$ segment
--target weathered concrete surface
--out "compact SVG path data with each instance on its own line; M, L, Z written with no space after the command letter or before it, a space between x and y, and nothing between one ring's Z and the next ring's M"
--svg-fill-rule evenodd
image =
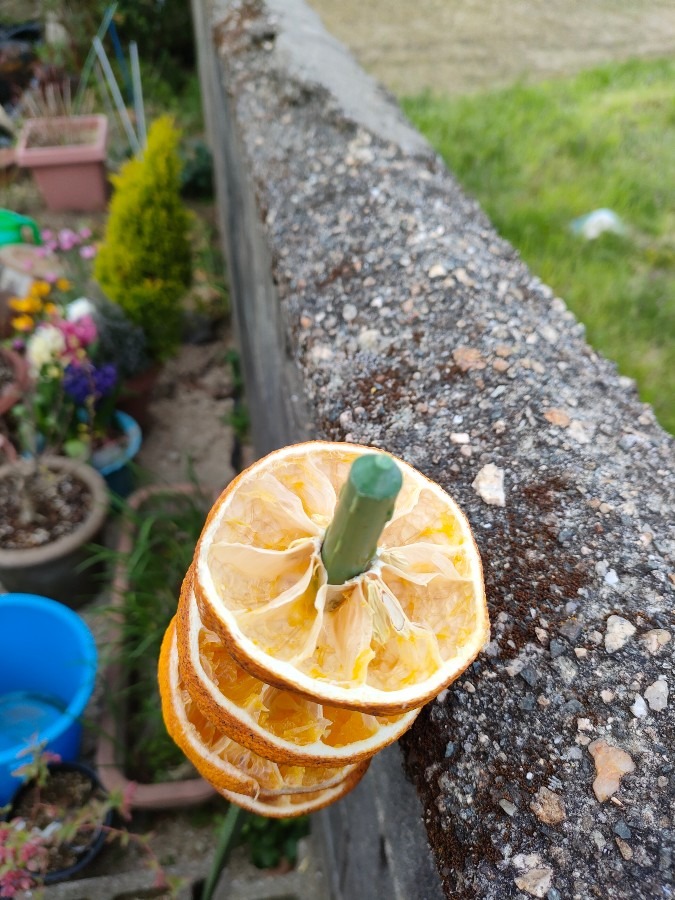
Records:
M261 451L309 434L381 446L406 459L452 492L468 514L482 554L493 623L493 641L468 674L427 708L402 744L406 769L421 798L424 823L448 897L655 898L673 897L674 787L673 617L673 444L628 382L584 343L582 329L560 299L530 273L429 150L402 149L384 121L399 114L386 104L374 119L377 131L346 115L372 88L351 69L349 101L300 73L291 49L302 6L299 0L255 4L221 1L212 8L219 59L211 57L211 119L221 202L227 211L227 244L256 440ZM338 870L335 896L378 896L383 883L403 897L434 897L434 887L415 877L416 893L404 892L401 825L415 814L396 815L396 788L388 787L359 803L359 792L325 816L333 828ZM476 477L490 464L503 476L504 494L491 504ZM360 842L346 842L345 809ZM379 800L389 791L390 809L385 815ZM377 873L383 880L359 878L358 872ZM365 840L370 827L380 840Z

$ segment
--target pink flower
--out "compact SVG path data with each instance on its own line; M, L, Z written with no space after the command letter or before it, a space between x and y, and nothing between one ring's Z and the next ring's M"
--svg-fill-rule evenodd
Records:
M43 241L51 241L53 238L53 231L50 229L43 229L41 233L41 237Z
M43 245L36 247L35 251L35 255L40 258L44 258L48 255L50 251L49 251L48 247Z
M80 248L79 253L82 258L87 260L92 258L96 256L97 250L94 245L85 245Z
M84 315L73 321L60 320L55 323L60 332L64 335L67 349L71 351L77 351L80 347L87 346L95 341L98 335L96 325L91 315Z
M82 239L87 240L92 237L92 233L91 229L85 226L79 230L79 235Z
M50 240L45 243L45 246L48 252L51 253L55 252L58 248L58 242L55 240Z
M69 251L75 246L80 243L80 236L70 228L64 228L59 231L58 238L60 249L64 251Z
M44 277L44 280L48 282L49 284L53 284L57 281L59 276L53 272L47 272Z

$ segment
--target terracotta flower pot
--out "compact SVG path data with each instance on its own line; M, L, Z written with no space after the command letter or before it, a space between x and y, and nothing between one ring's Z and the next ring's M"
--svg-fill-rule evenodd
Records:
M91 569L77 571L87 557L86 545L94 540L101 530L109 509L109 495L103 478L93 468L79 461L63 457L43 457L39 464L54 472L68 473L85 484L91 493L91 504L86 517L72 532L44 545L27 549L0 549L0 582L9 592L30 593L48 596L75 608L94 596L98 587L95 574ZM0 466L0 481L18 469L29 472L34 463L28 459Z
M17 144L16 157L19 167L30 168L49 209L53 211L102 211L107 207L108 189L105 166L108 123L105 115L58 117L57 118L27 119ZM60 132L72 140L69 144L51 144L55 132Z
M96 766L102 783L109 792L129 789L130 803L132 808L154 810L189 807L208 801L215 795L214 788L200 777L182 780L147 784L133 783L127 777L118 761L117 748L125 746L125 733L123 717L106 708L103 713L100 725L96 757ZM133 529L127 523L121 533L117 548L120 555L113 582L111 608L120 613L115 619L120 620L124 594L129 586L127 569L122 557L131 551L134 545ZM139 489L130 496L127 502L133 510L138 510L146 500L157 494L195 494L195 486L189 484L169 486L154 485ZM126 691L128 674L120 664L113 662L104 673L104 680L112 697L123 697ZM114 645L120 642L120 630L109 635L109 644Z
M26 360L18 354L11 350L5 347L0 347L0 355L5 362L12 368L14 375L13 381L5 385L0 394L0 415L4 414L21 399L21 397L28 384L29 378Z

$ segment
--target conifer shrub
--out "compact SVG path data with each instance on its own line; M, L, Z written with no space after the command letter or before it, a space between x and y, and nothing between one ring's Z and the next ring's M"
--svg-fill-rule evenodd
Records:
M105 238L96 259L95 276L110 299L119 304L130 320L144 329L150 354L160 361L170 356L179 343L182 317L181 300L191 279L191 257L188 236L189 216L180 198L180 180L181 164L178 152L179 133L170 117L164 115L152 124L143 156L129 160L112 180L115 189L111 202Z

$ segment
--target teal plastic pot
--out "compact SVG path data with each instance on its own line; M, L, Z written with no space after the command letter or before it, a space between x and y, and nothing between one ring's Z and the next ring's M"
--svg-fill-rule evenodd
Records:
M27 760L26 749L45 741L47 750L57 754L65 761L75 761L79 755L81 735L81 719L94 688L97 666L97 652L95 642L87 625L79 615L59 602L35 594L10 593L0 596L0 633L2 644L0 655L0 806L7 805L22 782L12 773Z
M116 423L127 439L126 445L122 448L112 460L100 461L95 453L90 463L103 477L110 491L118 496L126 498L134 489L134 476L130 463L139 451L142 441L142 433L139 424L128 414L116 409L115 414Z

